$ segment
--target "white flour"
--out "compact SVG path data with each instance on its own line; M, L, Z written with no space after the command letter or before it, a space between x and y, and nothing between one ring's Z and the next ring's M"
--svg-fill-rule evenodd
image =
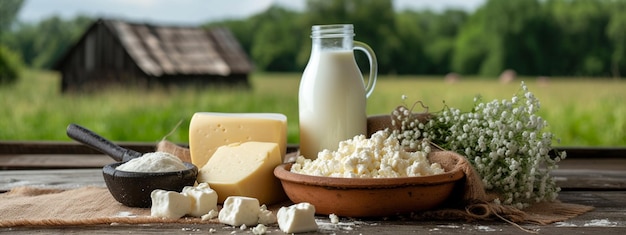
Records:
M147 153L140 157L132 159L126 163L122 164L115 169L129 172L166 172L186 170L187 168L179 158L171 154L164 152L153 152L151 153Z

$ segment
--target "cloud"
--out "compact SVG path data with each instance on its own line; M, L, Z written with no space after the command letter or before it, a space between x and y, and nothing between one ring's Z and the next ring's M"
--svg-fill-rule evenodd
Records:
M92 0L88 1L60 0L51 1L47 0L27 0L18 14L18 19L27 22L36 22L54 15L69 19L81 14L96 17L121 18L138 21L147 21L177 23L188 24L197 24L216 19L244 17L262 11L271 5L272 0L263 0L259 1L251 0L227 1L183 0L174 1L170 0Z
M194 0L91 0L87 1L77 0L26 0L18 15L18 19L25 22L36 22L54 15L69 19L81 14L95 17L118 18L135 21L175 24L200 24L208 21L232 18L244 18L263 11L275 4L295 10L304 10L306 6L306 0ZM485 0L394 0L395 9L404 9L408 8L417 10L427 8L435 10L442 9L446 7L459 7L463 9L473 10Z

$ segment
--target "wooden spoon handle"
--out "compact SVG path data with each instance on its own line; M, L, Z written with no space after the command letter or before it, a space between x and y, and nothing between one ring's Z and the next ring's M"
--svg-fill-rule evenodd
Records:
M133 158L141 157L143 154L136 151L124 148L91 131L83 127L76 124L69 124L67 128L67 135L71 138L88 146L92 148L108 155L117 161L127 161Z

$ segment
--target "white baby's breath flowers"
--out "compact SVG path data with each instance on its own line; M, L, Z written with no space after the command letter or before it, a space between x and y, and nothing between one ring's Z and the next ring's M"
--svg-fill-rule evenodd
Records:
M566 156L565 152L557 152L552 158L549 153L553 150L551 145L554 137L551 133L543 130L548 123L537 114L541 103L528 89L527 85L522 81L520 91L509 100L494 100L484 104L479 96L474 99L474 108L467 113L452 107L446 107L440 112L431 114L431 118L424 125L412 116L412 110L402 105L392 112L393 124L397 128L393 133L404 147L408 149L426 151L430 142L445 149L455 151L467 157L482 178L485 188L500 195L499 203L515 206L519 208L527 207L530 203L555 200L560 189L556 185L554 180L550 175L550 171L557 167L556 163Z

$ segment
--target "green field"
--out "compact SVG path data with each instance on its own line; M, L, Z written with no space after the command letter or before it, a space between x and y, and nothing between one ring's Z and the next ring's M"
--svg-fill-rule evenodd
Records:
M300 74L252 74L253 90L176 88L146 91L127 89L113 89L92 94L59 94L59 74L50 72L27 71L17 84L0 87L0 140L41 140L70 141L64 132L68 123L77 123L93 130L114 141L133 141L150 142L159 140L176 127L177 123L182 123L167 139L185 144L188 140L188 128L190 119L194 112L204 111L219 112L271 112L284 113L288 118L288 142L298 143L298 118L297 97ZM540 115L550 122L549 129L562 141L554 146L626 146L626 81L603 79L551 79L546 83L539 83L533 78L520 78L511 84L502 84L494 79L467 78L452 84L445 83L442 77L392 76L382 76L368 102L369 115L388 113L402 102L401 95L405 94L410 102L420 100L429 105L431 111L439 111L443 106L443 100L447 105L465 110L471 108L473 97L480 93L485 101L496 99L509 99L519 88L519 82L525 79L530 89L541 101Z

